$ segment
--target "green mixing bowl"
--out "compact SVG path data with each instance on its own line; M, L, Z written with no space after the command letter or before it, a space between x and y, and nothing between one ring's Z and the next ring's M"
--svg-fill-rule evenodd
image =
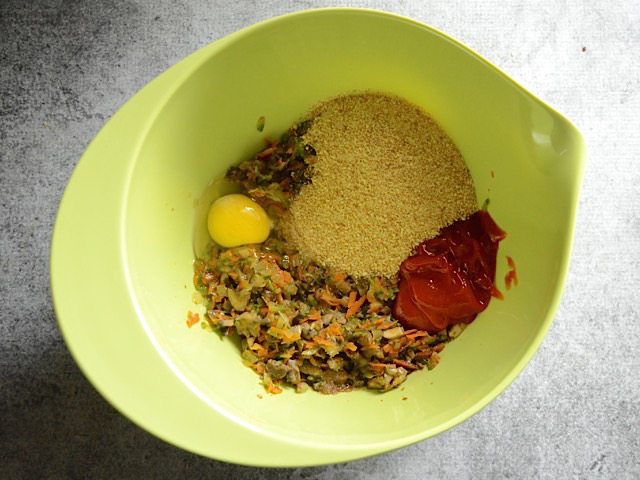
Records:
M159 76L139 92L108 123L83 155L64 194L54 231L51 258L52 292L59 323L68 347L85 374L106 399L142 428L179 447L221 460L249 465L298 466L341 462L384 452L428 438L465 420L497 396L532 358L552 320L566 275L585 149L580 133L567 120L462 44L423 24L386 13L354 9L304 11L263 22L208 45ZM242 365L237 345L205 330L185 327L186 312L203 307L192 304L194 244L202 229L203 196L212 180L223 175L227 167L257 152L265 136L276 137L316 103L344 92L374 90L400 95L428 111L460 147L475 181L479 203L489 196L492 216L509 233L499 250L497 279L504 292L505 255L515 258L520 284L490 306L458 339L448 345L436 370L412 373L402 388L382 394L362 390L328 397L317 393L267 395L254 372ZM266 130L257 132L256 119L266 116Z

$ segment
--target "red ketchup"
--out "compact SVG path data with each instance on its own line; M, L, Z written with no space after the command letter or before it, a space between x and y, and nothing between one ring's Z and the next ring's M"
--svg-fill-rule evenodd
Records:
M503 298L495 286L496 257L499 243L507 234L498 227L487 211L481 210L464 220L458 221L440 231L439 235L420 244L413 255L404 260L400 267L399 290L393 308L393 314L405 327L425 330L430 333L435 333L449 326L460 322L469 323L488 306L491 297Z

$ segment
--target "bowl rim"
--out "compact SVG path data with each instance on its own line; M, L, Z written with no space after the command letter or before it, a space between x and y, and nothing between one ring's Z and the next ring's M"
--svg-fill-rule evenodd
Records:
M586 155L584 141L579 131L568 119L527 90L501 70L470 48L439 30L416 20L387 11L359 8L339 7L302 10L260 21L215 41L193 53L151 81L123 105L106 124L91 143L76 166L62 196L56 218L51 242L50 263L51 295L60 331L71 354L83 373L106 400L125 416L141 427L168 442L186 450L216 459L239 464L270 467L319 465L353 460L401 448L443 432L470 418L492 401L518 376L537 351L552 322L560 301L567 275L573 241L574 229ZM105 151L122 155L123 171L105 180L112 183L115 199L122 201L113 205L112 215L119 220L117 226L119 232L108 245L111 250L125 266L120 274L124 292L131 292L130 278L126 266L126 250L124 246L124 207L136 157L157 116L191 74L226 46L256 31L293 18L336 13L365 14L403 22L441 37L482 62L488 68L516 87L531 100L547 109L573 131L577 139L578 159L572 185L570 220L567 225L557 286L539 331L515 366L480 400L456 416L431 429L410 436L360 445L336 446L321 444L302 444L290 460L284 458L260 459L195 443L186 437L176 440L165 425L161 428L153 419L142 414L139 408L133 408L131 398L122 391L121 379L114 378L113 373L89 353L90 345L80 324L80 312L69 305L74 295L93 294L92 290L69 280L68 270L78 271L79 267L69 260L69 252L83 245L70 239L79 229L88 238L88 229L101 226L87 224L81 216L85 179L97 176L96 168ZM174 381L186 386L179 371L172 368L158 345L147 345L144 355L149 367L155 370L160 380L169 382L169 376L174 375ZM139 318L129 318L138 312L136 304L119 312L137 326L132 338L150 338ZM122 126L133 118L139 119L142 127L137 133L129 132L131 142L109 142L117 134L123 134ZM229 425L246 428L250 435L263 435L266 442L276 442L294 448L284 438L252 430L250 425L238 425L234 418L225 418ZM140 106L153 102L154 108L146 110ZM131 302L134 298L129 294L122 302ZM225 416L225 412L217 411L214 415ZM70 293L70 287L81 289Z

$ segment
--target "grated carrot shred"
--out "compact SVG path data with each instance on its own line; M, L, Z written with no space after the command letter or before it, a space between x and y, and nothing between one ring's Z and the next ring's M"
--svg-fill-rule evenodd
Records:
M282 388L275 384L271 383L267 385L266 389L268 392L269 393L274 394L278 394L282 392Z
M323 301L329 305L334 306L338 306L342 305L342 301L334 296L329 292L327 290L323 290L319 293L318 298L322 301Z
M413 333L406 334L406 331L405 333L405 337L411 340L413 340L417 338L424 337L428 336L428 333L425 331L416 331Z
M347 314L346 312L346 318L350 318L360 311L360 309L366 300L366 296L362 296L360 299L356 300L357 294L355 291L351 291L349 295Z
M340 282L346 279L346 274L343 272L339 272L335 274L334 275L333 279L335 283L336 283Z
M410 370L417 370L418 368L417 366L408 362L398 359L394 359L393 362L397 365L406 368Z
M200 321L200 315L197 313L193 313L189 310L187 314L187 318L186 323L189 328L190 328L196 324Z

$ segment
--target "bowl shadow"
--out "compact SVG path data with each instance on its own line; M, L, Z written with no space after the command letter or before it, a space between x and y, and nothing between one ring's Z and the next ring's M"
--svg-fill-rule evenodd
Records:
M212 460L181 450L149 434L124 417L99 395L79 370L57 330L55 336L45 337L50 343L40 345L40 354L8 366L2 373L0 395L0 477L13 479L54 478L76 479L85 478L181 478L187 475L195 477L261 479L291 478L293 469L269 469L245 467ZM329 467L294 469L305 478L314 477ZM47 323L55 323L54 312L50 310L41 314Z

